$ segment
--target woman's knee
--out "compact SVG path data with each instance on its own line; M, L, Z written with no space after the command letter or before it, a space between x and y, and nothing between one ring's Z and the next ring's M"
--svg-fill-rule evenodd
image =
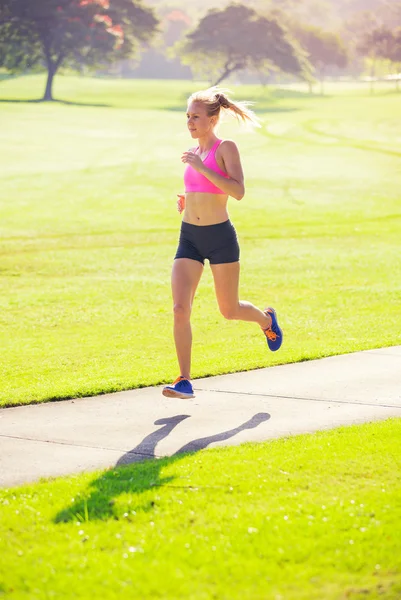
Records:
M182 304L178 303L175 303L173 307L174 319L177 322L184 323L182 322L187 322L190 320L191 310L190 306L186 306Z
M238 315L238 309L239 305L238 304L236 305L221 305L220 307L220 311L223 317L228 320L233 320L237 319Z

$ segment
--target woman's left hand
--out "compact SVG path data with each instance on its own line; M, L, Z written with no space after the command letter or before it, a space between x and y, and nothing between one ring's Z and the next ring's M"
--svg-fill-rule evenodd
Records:
M196 171L200 172L204 169L204 165L199 155L195 154L194 152L188 151L184 152L181 158L182 162L190 164Z

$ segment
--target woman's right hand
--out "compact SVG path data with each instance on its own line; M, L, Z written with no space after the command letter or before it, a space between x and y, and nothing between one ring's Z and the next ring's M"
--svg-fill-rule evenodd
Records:
M182 213L185 208L185 195L181 194L177 194L178 198L177 203L177 209L180 214Z

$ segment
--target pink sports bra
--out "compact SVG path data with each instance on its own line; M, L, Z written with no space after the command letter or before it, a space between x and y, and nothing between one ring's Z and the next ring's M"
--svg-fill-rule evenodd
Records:
M187 164L184 174L185 193L196 192L218 194L222 194L227 195L227 193L223 191L215 185L205 176L194 169L191 165ZM216 151L222 140L218 139L207 155L203 162L205 166L214 171L225 178L229 178L229 176L221 170L217 163L215 156Z

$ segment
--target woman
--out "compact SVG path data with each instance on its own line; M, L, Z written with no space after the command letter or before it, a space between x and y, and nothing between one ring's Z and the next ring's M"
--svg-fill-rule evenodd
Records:
M217 300L220 311L225 318L254 322L260 326L266 337L269 348L274 352L280 348L283 336L273 308L262 311L249 302L239 300L238 294L240 269L239 260L239 247L235 230L229 219L227 207L229 195L240 201L245 195L244 178L239 153L234 141L217 139L215 130L222 112L228 112L245 122L258 125L257 117L247 107L247 103L232 102L223 91L215 87L192 94L188 100L187 115L187 126L193 139L198 139L198 146L182 154L182 161L186 166L184 177L185 195L178 194L177 208L180 213L184 211L178 248L172 269L172 291L174 307L174 338L180 371L180 375L173 384L163 388L163 395L168 397L189 398L194 396L190 374L192 338L190 319L192 305L197 287L203 271L205 258L209 260L213 276Z

